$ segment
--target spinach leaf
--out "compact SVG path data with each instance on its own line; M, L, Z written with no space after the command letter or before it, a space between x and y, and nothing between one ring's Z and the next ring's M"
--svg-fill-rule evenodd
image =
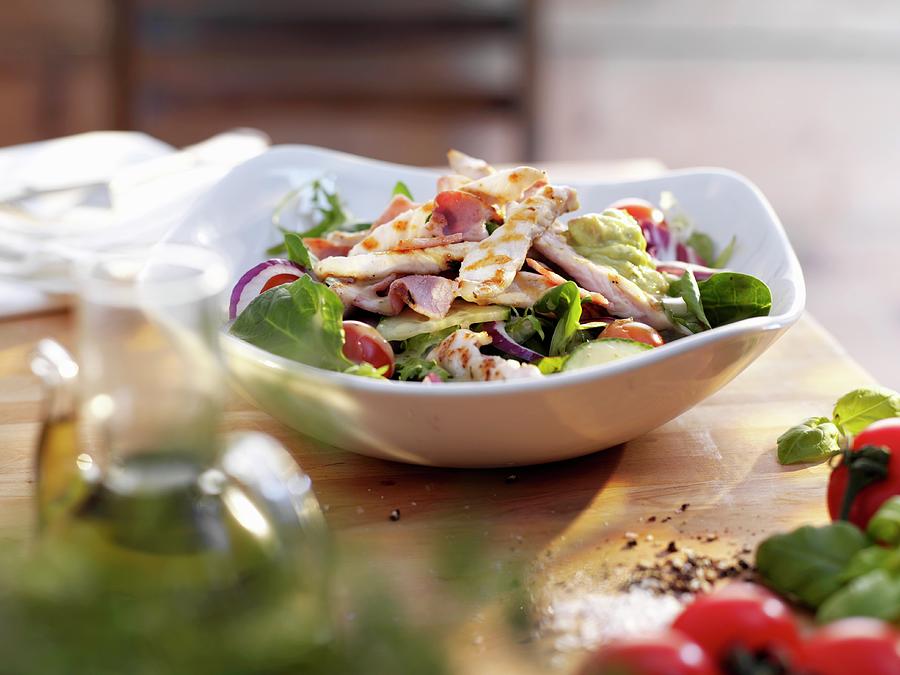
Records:
M392 191L392 196L403 195L407 197L408 199L413 200L413 197L408 187L405 183L401 181L397 181Z
M554 356L565 354L578 333L582 310L580 297L577 285L573 281L569 281L555 287L545 293L534 306L535 312L555 314L557 321L551 339L549 355Z
M821 606L816 616L817 622L826 623L847 617L862 616L877 618L890 622L900 618L900 576L889 574L885 569L875 569L855 579L829 597Z
M846 522L835 522L821 527L805 526L791 532L772 536L762 542L756 552L756 562L759 572L768 585L783 594L794 596L810 606L817 607L840 588L843 582L842 573L853 557L861 550L870 545L868 538L855 526Z
M310 254L301 237L295 233L287 232L284 236L284 242L287 253L290 260L299 264L307 270L311 270L313 266L310 256Z
M900 394L890 389L879 387L864 387L850 392L839 399L835 405L833 412L833 422L847 434L857 434L875 421L900 415Z
M768 315L771 309L772 299L770 290L764 282L752 276L734 272L720 272L699 283L699 294L705 314L712 328L748 318Z
M278 286L263 293L253 300L237 318L231 328L231 333L237 337L274 354L324 369L342 371L353 365L342 354L344 339L342 324L344 306L337 295L325 286L305 275L293 283Z
M398 354L395 360L395 371L400 380L423 380L430 372L438 375L444 380L450 379L450 373L433 361L425 358L426 354L443 340L458 329L456 325L431 333L420 334L408 339L402 343L402 352Z
M777 454L779 463L784 465L788 464L819 461L840 452L840 430L826 417L811 417L784 432L777 440Z
M670 282L668 292L670 298L680 300L674 302L669 299L663 299L663 306L664 310L674 324L682 328L689 334L697 333L710 328L701 300L700 291L695 277L692 271L686 270L680 278Z

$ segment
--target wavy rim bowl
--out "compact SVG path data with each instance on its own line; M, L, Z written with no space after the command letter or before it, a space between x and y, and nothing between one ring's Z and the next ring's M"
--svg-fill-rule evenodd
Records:
M319 369L267 352L223 331L222 335L232 349L240 350L248 357L273 369L303 378L316 377L343 389L375 392L392 390L428 397L463 397L478 393L493 396L522 391L559 388L608 375L613 375L637 369L701 346L735 336L783 329L791 326L800 318L805 305L806 289L801 267L780 220L759 188L744 176L728 169L699 167L665 172L646 179L586 182L574 181L576 187L597 186L611 187L697 175L716 175L729 178L743 185L760 202L786 259L787 267L784 276L793 288L793 298L786 310L778 314L747 319L682 338L631 358L576 371L562 372L540 379L481 382L457 382L426 384L410 381L380 380ZM309 150L326 153L347 162L373 168L378 167L436 176L441 174L435 170L390 163L310 146L285 146L297 150Z

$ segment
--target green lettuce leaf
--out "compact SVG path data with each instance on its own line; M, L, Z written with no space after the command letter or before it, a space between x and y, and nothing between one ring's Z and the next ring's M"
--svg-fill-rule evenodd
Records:
M573 281L569 281L555 287L545 293L534 306L535 311L541 313L550 313L556 316L557 322L552 335L549 352L549 356L559 356L565 354L576 337L578 332L582 312L581 301L577 285Z
M557 356L545 357L536 363L536 365L542 374L547 375L553 374L561 371L569 357L567 354L563 356Z
M900 416L900 394L892 390L881 387L864 387L852 391L842 397L836 402L833 412L833 422L847 434L857 434L875 421L892 417Z
M337 295L325 286L305 275L293 283L278 286L263 293L253 300L234 322L230 332L237 337L274 354L306 364L329 370L344 371L353 364L343 356L344 335L342 325L344 307Z
M447 337L458 329L456 325L435 332L419 334L406 340L402 343L402 350L395 358L395 370L400 380L423 380L429 373L435 373L444 380L450 379L450 374L436 362L425 358L426 354Z
M840 442L841 434L838 428L826 417L811 417L784 432L777 440L777 455L779 463L786 465L796 463L820 461L840 452Z

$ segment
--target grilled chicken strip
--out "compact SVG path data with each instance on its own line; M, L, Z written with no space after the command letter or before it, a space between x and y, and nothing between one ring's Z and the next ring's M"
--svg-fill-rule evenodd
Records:
M506 380L544 377L536 366L496 356L487 356L480 353L480 348L491 343L493 339L485 332L477 333L467 329L459 329L447 337L428 354L427 359L435 361L452 375L454 379L476 381Z
M478 243L477 248L466 255L460 268L459 276L460 284L459 295L469 301L483 303L507 289L522 266L534 239L548 228L560 215L578 208L577 193L570 187L544 186L540 191L521 202L510 205L505 223L499 227L487 238Z
M534 248L549 260L556 264L583 288L601 293L608 301L607 310L616 317L629 317L648 324L657 329L665 329L673 327L658 301L612 268L595 263L576 252L567 242L561 228L554 228L544 232L534 240Z
M452 149L447 152L448 163L451 169L454 174L461 175L473 180L482 178L490 175L496 172L494 168L484 160L473 157L454 149Z
M370 280L379 279L394 274L437 274L447 269L452 262L461 260L478 244L474 242L462 242L454 244L404 251L385 251L358 255L330 257L319 261L314 265L314 272L319 279L330 277L359 280Z
M493 204L502 204L519 201L527 189L539 181L547 179L546 172L532 167L523 166L504 170L470 182L457 189L479 196Z

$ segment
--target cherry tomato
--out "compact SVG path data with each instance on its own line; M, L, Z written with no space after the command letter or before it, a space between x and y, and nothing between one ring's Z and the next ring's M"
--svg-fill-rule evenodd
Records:
M668 631L657 636L617 641L601 648L587 659L581 670L581 675L665 675L717 675L719 671L699 645L675 631Z
M272 276L261 289L260 294L277 286L293 282L300 278L300 275L296 275L289 273L285 273Z
M644 343L654 347L660 346L665 343L659 333L649 325L631 320L616 320L610 324L601 332L600 337L605 338L622 338L629 339Z
M799 649L793 664L798 672L811 675L854 675L864 673L868 675L900 675L900 635L889 625L879 620L866 618L850 618L835 622L817 631Z
M734 583L694 601L677 617L672 626L694 640L717 662L723 662L733 647L739 647L751 652L765 651L781 658L789 658L799 642L798 631L790 610L782 601L761 586L747 583Z
M391 346L374 327L362 322L350 320L342 322L345 335L345 342L343 348L343 355L354 363L368 363L377 368L384 366L388 367L384 377L390 377L394 369L394 353Z
M626 198L614 202L609 208L619 209L627 212L640 224L647 222L665 229L667 228L662 211L646 200L635 198Z
M856 451L866 445L883 446L888 448L891 453L888 468L888 474L886 478L864 487L856 496L849 513L849 520L864 530L870 519L887 499L895 495L900 495L900 418L890 418L873 423L854 438L851 450ZM848 481L848 470L842 461L832 472L829 481L827 496L829 512L833 520L838 518Z

